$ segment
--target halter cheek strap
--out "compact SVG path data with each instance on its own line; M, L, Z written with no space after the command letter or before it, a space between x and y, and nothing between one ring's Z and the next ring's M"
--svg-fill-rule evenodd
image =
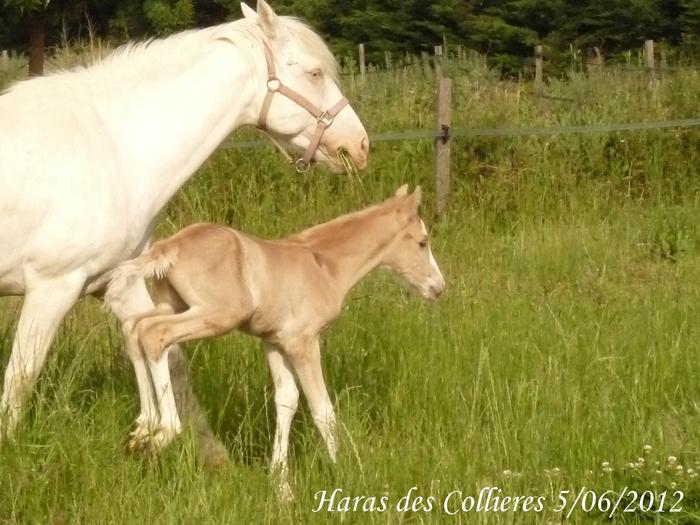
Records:
M325 130L332 125L334 119L349 102L344 96L328 110L322 110L302 95L284 85L277 76L273 56L268 44L264 42L264 50L268 73L267 90L258 120L258 128L264 132L268 129L266 124L269 111L274 96L277 92L289 99L304 109L317 119L317 125L313 135L302 157L295 160L291 159L279 144L268 134L275 145L283 151L299 172L307 172L320 145Z

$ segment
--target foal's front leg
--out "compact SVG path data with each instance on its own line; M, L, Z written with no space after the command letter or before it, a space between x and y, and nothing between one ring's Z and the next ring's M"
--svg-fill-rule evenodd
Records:
M336 462L337 447L336 420L334 409L327 391L322 371L319 340L316 336L307 345L295 346L290 348L288 353L290 361L300 382L314 420L326 445L328 453L332 461Z
M277 489L281 499L285 501L290 501L294 498L288 479L288 451L290 427L298 406L299 394L292 371L287 359L279 347L271 343L263 342L263 346L266 356L275 391L274 398L276 410L276 426L270 470L272 475L277 478Z

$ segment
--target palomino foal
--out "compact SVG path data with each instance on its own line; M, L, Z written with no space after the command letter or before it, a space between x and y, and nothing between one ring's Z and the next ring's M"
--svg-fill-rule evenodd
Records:
M429 299L437 299L444 289L445 281L430 250L426 227L417 214L422 194L419 187L410 195L405 184L391 198L380 204L332 220L281 240L260 240L221 225L195 224L154 245L147 253L116 268L108 293L117 293L133 279L154 276L158 303L154 310L132 318L125 323L125 334L141 346L147 358L155 363L166 358L171 344L227 333L236 328L261 338L274 383L277 420L271 467L282 476L280 488L284 497L292 495L286 478L289 429L298 404L298 392L294 377L298 378L331 459L335 461L337 443L334 426L335 416L323 377L320 356L319 336L339 314L345 297L351 288L372 269L380 265L388 267L399 273ZM176 412L161 413L160 428L152 429L152 433L135 432L132 436L132 447L159 447L168 443L182 429ZM174 410L174 402L159 403L167 411ZM159 395L172 396L172 390L165 388Z

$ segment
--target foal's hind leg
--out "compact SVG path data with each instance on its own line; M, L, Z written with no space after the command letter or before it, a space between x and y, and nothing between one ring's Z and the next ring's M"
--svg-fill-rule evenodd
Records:
M109 305L110 309L122 323L122 330L125 340L127 353L132 363L136 377L140 403L140 411L135 423L135 430L129 434L133 436L144 436L157 427L159 422L158 410L147 364L133 328L144 317L171 312L172 308L167 305L160 305L154 308L143 279L137 279L118 297L112 297Z
M142 319L135 328L138 338L147 357L160 414L160 428L156 434L148 437L147 442L136 446L147 445L154 448L160 448L168 444L181 430L181 424L175 403L168 365L168 354L170 346L176 343L218 335L228 332L245 318L242 314L219 309L195 307L185 312L172 315L161 315Z
M221 441L214 435L208 422L206 415L198 403L188 378L188 362L180 345L172 345L168 352L168 358L171 382L179 414L183 423L193 426L197 432L198 440L197 454L199 459L206 465L215 467L225 464L230 460L228 451ZM153 280L155 294L159 301L169 303L173 308L173 313L184 312L189 308L177 291L170 283L167 278Z

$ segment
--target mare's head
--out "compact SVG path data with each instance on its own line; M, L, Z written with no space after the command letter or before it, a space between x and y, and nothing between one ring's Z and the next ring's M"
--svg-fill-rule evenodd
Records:
M340 149L347 153L357 169L365 169L367 162L369 142L365 128L350 105L343 103L343 97L337 82L337 65L335 59L322 39L304 24L293 18L276 15L264 0L257 0L257 12L241 3L244 17L258 25L262 31L266 56L266 74L261 85L259 126L263 128L278 141L297 150L305 151L305 159L326 163L334 172L342 171L343 164L339 158ZM277 80L267 80L271 72ZM270 91L274 96L265 96Z
M441 295L445 287L445 280L431 251L427 229L418 212L421 201L421 188L417 186L413 193L408 193L408 184L398 189L393 198L387 203L395 214L400 229L387 249L382 260L382 264L401 274L406 280L414 286L428 299L435 300Z

